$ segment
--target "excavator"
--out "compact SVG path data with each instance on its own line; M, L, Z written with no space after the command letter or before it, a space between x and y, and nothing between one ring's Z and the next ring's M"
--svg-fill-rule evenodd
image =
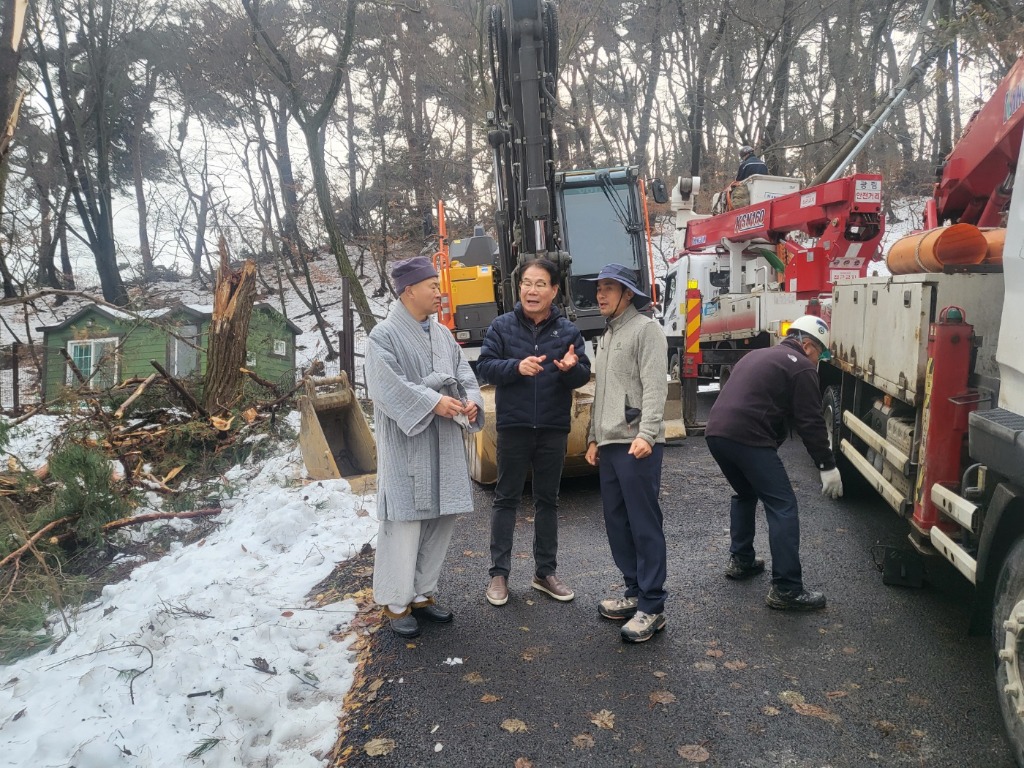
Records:
M559 308L574 322L588 341L600 335L605 325L597 305L593 278L607 262L623 263L637 271L640 289L655 297L653 252L647 203L648 183L635 164L585 170L557 168L552 120L558 107L558 18L553 0L506 0L489 8L488 33L494 104L488 115L488 141L492 157L496 205L493 238L478 226L471 237L449 241L443 203L438 206L439 249L433 258L441 276L442 304L439 320L450 328L471 361L476 360L487 327L498 314L513 310L520 273L531 260L544 257L557 265L560 272ZM466 437L471 476L486 485L496 481L496 441L493 387L483 387L487 425L482 432ZM592 383L575 392L564 474L571 475L593 471L584 459L593 390ZM678 390L676 386L666 407L668 436L682 437ZM650 180L651 197L658 203L668 202L668 190L659 179Z
M488 143L492 154L496 207L492 237L478 226L470 237L449 241L443 202L438 204L438 249L433 258L441 279L442 297L438 319L451 330L471 361L475 361L490 321L515 307L520 272L532 259L547 258L560 268L560 307L589 341L600 335L605 325L597 306L593 277L610 261L636 269L639 287L657 300L647 199L648 183L635 164L584 170L557 168L552 119L559 107L556 96L558 80L558 18L554 0L509 0L489 7L488 34L494 105L488 116ZM375 445L348 380L344 377L310 380L299 404L303 415L301 449L311 478L345 477L359 489L368 485L376 466ZM486 429L467 438L466 450L473 479L482 484L493 484L497 478L494 387L484 386ZM574 392L571 427L564 470L566 476L594 471L584 458L593 394L593 381ZM670 386L666 414L667 439L684 437L679 383ZM668 202L668 190L659 179L649 181L651 197L658 203Z

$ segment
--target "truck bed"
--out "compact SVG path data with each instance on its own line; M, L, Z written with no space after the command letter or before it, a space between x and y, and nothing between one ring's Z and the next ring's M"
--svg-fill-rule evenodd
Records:
M924 274L860 278L836 285L833 291L831 333L834 364L888 394L915 407L923 401L929 324L935 321L944 308L955 305L963 310L966 322L972 324L979 343L972 379L972 386L998 388L998 371L995 356L1003 297L1003 273L967 273L963 274Z

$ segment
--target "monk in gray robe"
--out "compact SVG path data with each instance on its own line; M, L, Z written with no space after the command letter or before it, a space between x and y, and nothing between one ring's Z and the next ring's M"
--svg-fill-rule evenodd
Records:
M387 317L369 333L365 362L366 383L373 403L378 454L378 516L380 520L374 566L374 598L389 619L391 630L406 638L420 635L420 622L450 622L454 614L436 603L434 594L454 528L455 515L474 510L462 430L477 431L483 427L483 403L475 375L451 332L431 318L440 301L439 277L428 258L417 257L396 264L391 273L399 300L393 304Z

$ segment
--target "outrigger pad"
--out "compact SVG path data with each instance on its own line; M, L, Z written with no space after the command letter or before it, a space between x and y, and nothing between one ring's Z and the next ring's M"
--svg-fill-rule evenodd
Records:
M883 584L890 586L898 586L920 588L924 585L925 570L923 557L915 550L886 546L873 548L873 556L882 573ZM875 550L881 550L881 563L879 563Z

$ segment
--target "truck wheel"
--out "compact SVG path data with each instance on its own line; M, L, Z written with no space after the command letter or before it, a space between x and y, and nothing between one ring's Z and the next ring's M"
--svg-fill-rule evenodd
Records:
M678 353L673 353L670 357L668 371L671 380L676 381L681 381L680 361L680 357Z
M862 494L866 488L870 487L864 478L842 453L840 446L842 435L842 420L841 393L839 385L831 385L826 388L822 398L822 413L829 442L836 465L841 474L844 488L844 495L850 497Z
M731 375L732 370L732 366L724 365L719 368L719 383L720 389L724 388Z
M840 390L838 386L833 385L826 388L822 398L822 413L829 442L833 455L838 463L841 453L839 449L842 419L840 401Z
M1022 676L1022 662L1024 658L1024 537L1016 541L1003 563L995 588L995 605L992 622L992 636L995 655L995 674L996 688L1008 740L1018 766L1024 766L1024 680Z

